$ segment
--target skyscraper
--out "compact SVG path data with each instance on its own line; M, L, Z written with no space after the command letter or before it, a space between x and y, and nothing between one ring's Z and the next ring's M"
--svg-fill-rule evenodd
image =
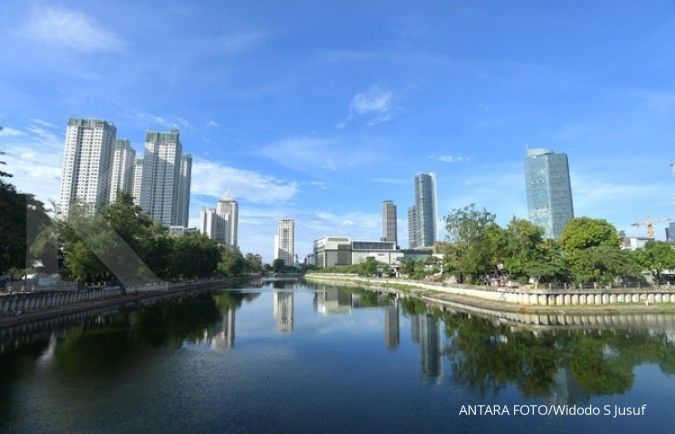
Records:
M103 120L78 118L70 118L67 125L65 144L62 182L60 189L60 202L58 213L61 218L68 218L71 203L76 202L83 204L91 214L109 200L110 190L110 175L113 157L113 148L116 137L116 128L114 124Z
M118 193L126 193L132 196L133 190L136 151L131 147L129 139L117 139L113 149L113 156L111 176L110 195L110 202L113 203L117 200Z
M525 175L529 220L534 224L543 228L545 237L558 239L568 221L574 218L573 204L567 155L563 153L557 154L547 149L529 149L525 161Z
M190 190L191 184L191 179L192 157L190 154L183 154L180 159L179 190L176 219L174 224L177 225L187 227L189 219Z
M387 241L394 242L396 246L398 246L397 237L397 210L396 206L393 201L389 200L384 200L382 207L382 213L383 235L382 240Z
M189 192L190 186L189 179L189 171L183 172L188 178L182 182L186 189L181 195L181 167L191 168L191 159L182 160L186 163L181 165L182 157L182 148L179 131L175 128L168 132L158 132L148 131L146 135L145 152L143 162L142 179L140 199L140 207L151 217L167 226L174 225L187 226L187 221L183 218L185 214L179 216L179 211L186 209L185 200L189 200Z
M134 167L134 171L133 184L132 191L133 203L140 206L140 199L142 182L143 166L143 158L139 158L135 160Z
M411 248L420 247L428 247L433 246L437 239L437 209L436 186L436 179L434 173L419 173L414 177L415 193L415 205L409 211L409 231L413 231L411 239L415 241L411 244ZM412 219L413 225L411 226L411 221Z
M282 259L285 265L290 266L294 265L294 260L295 256L294 249L294 220L287 218L280 218L278 221L277 233L275 237L274 259Z
M408 208L408 230L409 248L413 249L418 247L419 242L418 239L419 231L417 227L417 211L415 206L413 206Z
M222 216L228 216L229 228L229 233L228 246L233 248L238 246L238 203L229 193L219 200L217 210L218 214Z

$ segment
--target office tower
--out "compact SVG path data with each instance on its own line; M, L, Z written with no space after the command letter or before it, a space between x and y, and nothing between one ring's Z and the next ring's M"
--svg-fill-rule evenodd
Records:
M274 259L282 259L285 265L290 266L294 265L294 259L295 255L294 250L294 220L287 218L282 218L278 220L277 234L275 236Z
M222 216L228 216L229 226L229 237L227 245L232 248L237 247L238 245L238 203L229 193L219 200L217 210L218 214Z
M189 154L183 154L180 159L180 170L178 186L178 196L177 211L175 225L188 227L189 217L190 191L191 183L192 156Z
M292 332L294 328L294 293L291 291L280 291L274 290L273 307L273 311L276 322L276 327L279 332Z
M415 191L415 224L417 247L431 247L436 241L437 232L436 189L436 181L434 173L419 173L414 177Z
M143 164L143 158L139 158L135 160L134 169L134 173L132 193L133 201L134 204L140 206L140 199L142 182Z
M143 162L143 168L140 201L140 207L153 219L162 222L165 226L177 225L179 207L182 147L178 129L173 129L168 132L158 132L148 131L146 135L145 152Z
M200 232L207 237L216 241L222 246L229 246L230 232L229 215L219 215L216 209L210 208L202 208L200 215Z
M534 224L543 228L545 237L558 239L568 221L574 218L573 204L570 181L568 162L566 154L562 153L557 154L547 149L532 149L527 151L527 155L525 159L525 175L529 220Z
M419 231L417 225L417 211L415 206L413 206L408 208L408 228L409 248L413 249L418 247L419 243L418 239Z
M60 204L58 213L61 218L67 218L70 210L71 203L76 202L85 206L87 213L92 213L109 200L110 188L110 177L116 133L115 125L104 120L77 118L69 118L66 132L62 181L60 189Z
M126 193L132 196L133 190L135 163L135 158L136 154L130 144L130 141L126 139L117 139L113 149L113 156L111 176L110 195L110 202L113 203L117 200L118 193Z
M385 200L382 205L383 236L381 240L386 241L394 242L398 248L397 235L397 210L396 206L393 201L389 200Z

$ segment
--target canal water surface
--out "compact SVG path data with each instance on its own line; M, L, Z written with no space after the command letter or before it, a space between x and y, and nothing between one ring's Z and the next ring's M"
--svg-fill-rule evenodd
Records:
M521 329L500 321L466 313L443 311L420 301L360 290L302 283L275 282L259 287L217 291L132 309L124 309L85 318L78 323L4 338L0 354L0 432L119 432L328 431L539 432L665 432L675 423L675 330L665 327L546 329ZM600 415L538 415L556 409L600 412ZM646 411L645 415L613 417L616 410Z

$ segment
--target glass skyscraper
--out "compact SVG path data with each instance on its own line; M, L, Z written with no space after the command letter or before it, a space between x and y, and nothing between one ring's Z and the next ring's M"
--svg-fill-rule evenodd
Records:
M415 205L409 209L409 233L410 247L412 248L433 246L437 238L436 181L434 173L419 173L414 177L415 193Z
M567 155L563 153L556 153L547 149L529 149L525 161L525 174L529 220L534 224L544 228L544 237L558 239L568 221L574 218L573 204Z

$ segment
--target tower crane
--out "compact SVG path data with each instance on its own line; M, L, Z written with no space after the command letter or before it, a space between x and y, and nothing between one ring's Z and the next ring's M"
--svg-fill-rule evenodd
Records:
M648 238L653 239L655 238L654 223L669 222L675 220L675 216L654 219L649 215L647 215L644 220L645 221L633 223L630 225L637 228L641 226L645 226L646 228Z

